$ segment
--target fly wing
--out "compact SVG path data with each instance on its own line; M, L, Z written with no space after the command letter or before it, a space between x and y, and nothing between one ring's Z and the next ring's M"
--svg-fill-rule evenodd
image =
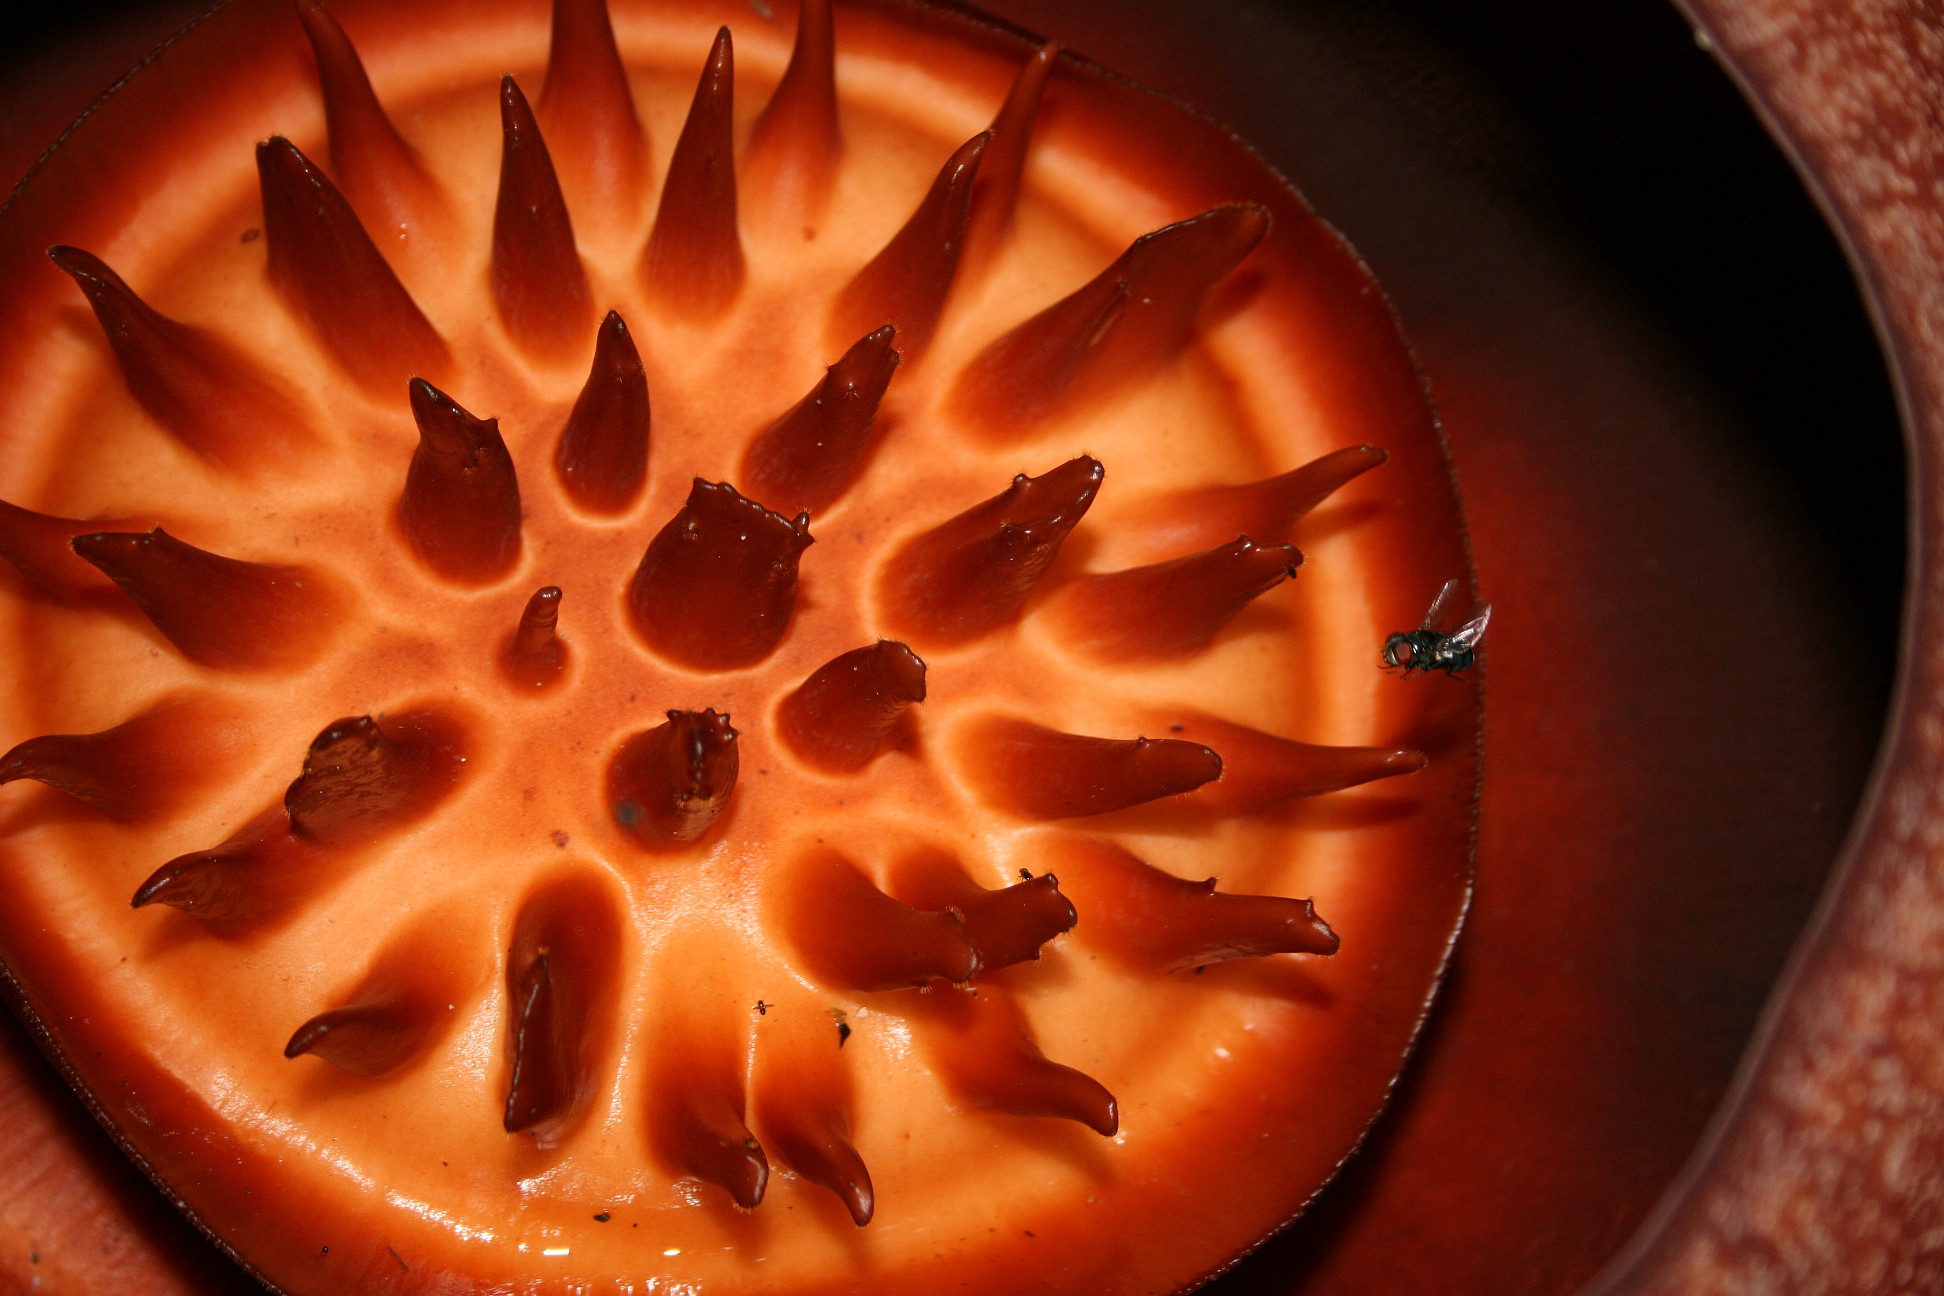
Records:
M1446 582L1432 602L1419 629L1429 631L1434 629L1451 598L1458 590L1460 582L1454 578Z
M1462 625L1447 638L1451 645L1468 649L1476 647L1485 635L1491 617L1492 609L1488 604L1478 616Z

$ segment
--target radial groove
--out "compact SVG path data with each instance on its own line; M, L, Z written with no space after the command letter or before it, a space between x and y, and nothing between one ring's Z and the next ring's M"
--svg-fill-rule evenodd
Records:
M409 387L410 404L420 435L397 507L398 524L412 551L428 568L448 580L474 586L490 584L509 573L520 556L522 512L514 466L494 419L479 420L423 379L413 379Z
M894 236L839 294L832 305L828 334L837 338L851 337L886 323L896 327L901 351L914 364L921 358L935 331L956 274L964 246L976 178L992 134L988 131L975 136L951 154L917 209Z
M73 279L87 299L134 399L159 424L197 455L226 468L247 469L289 462L315 441L297 406L246 354L209 332L166 318L144 303L113 270L93 255L77 248L58 246L49 250L50 259Z
M639 497L646 481L651 420L650 397L644 365L626 323L618 313L610 310L599 327L591 370L557 443L553 460L558 480L575 505L608 517L626 512Z
M856 480L871 448L873 427L881 401L900 362L899 335L891 325L883 325L856 341L803 399L758 435L744 451L740 478L756 497L770 501L778 510L820 513L838 500Z
M961 741L960 759L979 796L989 804L1029 819L1054 820L1100 814L1191 791L1222 776L1222 757L1206 746L1174 739L1114 739L1066 733L1014 718L989 717L970 726Z
M684 318L710 320L724 312L740 293L746 271L737 213L737 189L733 143L733 45L728 27L722 27L700 76L690 111L673 153L643 265L645 285L651 296L666 309Z
M328 645L340 614L339 600L308 567L238 561L184 544L159 527L145 533L101 532L73 538L72 550L112 579L165 638L194 663L219 669L262 670L299 667L315 659Z
M1268 230L1269 213L1256 205L1221 206L1143 236L1095 279L988 345L956 379L950 400L963 416L993 439L1003 441L1034 433L1046 420L1107 397L1168 365L1190 338L1201 306L1211 289L1235 267Z
M795 604L799 559L811 542L807 513L790 520L743 496L727 483L713 484L697 478L682 509L654 536L632 580L628 597L632 623L647 645L670 659L696 669L732 669L753 665L770 655L787 631Z
M350 375L373 394L387 393L412 374L441 374L451 359L444 342L378 251L361 222L335 186L288 139L276 136L256 147L269 271L273 285Z
M879 593L883 618L897 633L922 644L956 645L976 639L1015 619L1066 538L1091 506L1105 474L1100 462L1083 455L1033 479L1020 473L1006 491L907 541L895 552L880 574Z
M678 848L693 842L707 832L727 806L739 773L738 732L730 725L730 716L708 708L701 712L669 710L664 724L635 735L625 742L608 765L607 795L612 821L637 844L655 850Z
M1055 592L1048 600L1044 612L1060 639L1096 659L1123 662L1179 658L1202 651L1250 602L1294 576L1303 556L1291 545L1259 546L1245 536L1199 554L1149 566L1079 578Z
M576 245L572 225L547 146L523 93L510 75L501 79L502 150L500 180L495 209L490 276L495 305L510 335L529 352L550 358L564 356L580 348L594 311L587 279Z
M846 652L818 669L783 700L776 713L776 737L792 751L811 764L836 773L860 770L886 746L906 709L926 698L925 663L904 644L882 640L875 644Z

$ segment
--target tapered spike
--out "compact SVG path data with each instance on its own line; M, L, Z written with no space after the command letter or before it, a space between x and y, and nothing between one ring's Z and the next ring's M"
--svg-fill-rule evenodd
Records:
M391 1072L421 1052L429 1018L414 1006L391 1002L355 1003L313 1015L292 1034L283 1051L286 1058L314 1055L354 1075L370 1079Z
M55 599L70 601L113 589L113 583L103 571L81 558L70 545L76 537L128 528L134 520L125 518L83 520L40 514L0 500L0 559L5 559L30 583Z
M537 114L554 145L563 185L594 210L629 212L646 182L647 142L633 99L627 72L617 47L606 0L554 0L549 60Z
M674 661L698 669L733 669L755 664L769 655L787 631L794 606L799 558L812 542L806 513L790 520L743 496L727 483L713 484L696 479L683 509L651 540L628 591L633 626L649 646Z
M885 894L849 860L833 851L818 849L793 863L778 884L773 899L775 920L805 970L826 986L854 991L876 991L926 985L935 980L964 983L981 969L962 920L956 913L918 910Z
M88 301L112 349L131 394L146 412L197 455L226 468L249 469L284 461L314 440L295 402L269 380L246 354L207 331L167 319L142 302L116 273L92 254L70 246L51 247L49 258L75 281Z
M926 666L905 644L881 640L876 644L844 653L818 669L779 705L776 720L776 736L792 751L811 764L834 773L863 769L885 746L900 718L911 705L924 701Z
M1129 537L1143 555L1170 556L1204 549L1240 533L1270 541L1286 539L1298 521L1337 489L1388 459L1384 450L1363 444L1334 451L1288 472L1251 483L1197 487L1167 494L1139 508Z
M783 510L819 513L836 502L855 481L863 466L879 405L900 362L899 335L891 325L883 325L853 343L804 399L757 436L743 455L741 477L753 494Z
M657 301L683 318L711 320L735 301L745 277L745 262L737 220L737 191L732 133L733 51L729 28L722 27L703 69L689 114L673 154L643 266L646 289Z
M775 1004L766 1004L756 1020L750 1077L750 1124L778 1165L830 1190L840 1199L858 1228L867 1225L874 1214L875 1196L869 1172L852 1139L853 1093L844 1052L835 1034L830 1012L807 995L791 994Z
M959 412L991 439L1005 441L1035 431L1043 421L1109 395L1166 366L1190 338L1199 309L1210 290L1238 264L1268 230L1268 212L1257 205L1224 206L1143 236L1093 281L989 344L956 379L951 398Z
M646 370L627 326L618 312L610 311L599 327L591 370L555 449L554 464L558 480L576 505L600 515L613 516L627 511L639 497L646 480L651 418Z
M90 734L50 735L29 739L0 756L0 785L23 779L34 780L72 796L119 822L140 823L167 817L233 772L239 751L238 716L209 698L186 697L165 700L108 729Z
M980 975L1039 958L1042 946L1075 926L1077 910L1060 891L1057 876L1044 874L992 891L971 880L957 860L939 851L921 851L900 862L892 878L892 893L901 901L920 909L958 913L977 956Z
M434 711L422 710L389 715L382 722L370 716L346 717L326 726L310 744L301 775L288 786L283 802L294 834L307 841L338 847L368 844L425 816L451 794L467 765L467 734L454 718Z
M494 224L490 277L496 307L507 330L528 353L545 357L563 357L581 346L594 311L586 274L576 247L572 224L546 143L523 94L510 74L501 83L502 161Z
M441 374L450 362L446 345L397 278L337 188L288 140L276 136L256 148L271 282L354 380L376 395L386 393L411 374Z
M131 904L137 909L158 903L191 915L219 933L234 933L271 920L302 897L324 869L324 850L293 835L283 809L274 807L245 824L216 847L181 855L160 866L137 890Z
M966 240L965 267L974 274L988 266L1003 245L1011 227L1034 124L1046 84L1064 48L1057 42L1047 42L1024 64L989 131L993 138L981 163Z
M835 43L830 0L801 0L795 46L784 76L752 129L743 164L749 193L760 197L763 219L776 227L814 229L823 217L833 188L842 150L835 83Z
M511 682L525 689L544 690L559 682L566 665L567 649L557 632L558 612L562 591L559 586L545 586L536 591L527 602L517 627L501 649L501 669Z
M1294 741L1205 715L1192 714L1172 728L1189 740L1208 742L1224 754L1223 779L1197 795L1209 813L1220 816L1244 816L1265 813L1294 800L1314 796L1420 770L1428 763L1423 753L1408 748L1317 745Z
M884 618L899 635L924 645L951 645L972 641L1016 619L1025 601L1097 494L1105 472L1100 462L1083 455L1039 477L1016 476L1007 490L903 544L879 578Z
M518 559L521 546L521 504L514 466L494 419L479 420L425 380L413 379L409 387L411 408L420 433L397 510L398 523L412 550L428 568L450 581L473 586L489 584L508 574Z
M617 752L608 769L607 796L614 822L637 843L649 849L669 849L687 845L703 835L727 806L739 772L738 734L726 713L718 715L712 708L700 712L669 710L665 724L632 736Z
M584 873L557 877L525 900L516 919L505 968L508 1068L503 1124L508 1133L526 1133L542 1146L555 1145L579 1123L613 1061L617 991L623 959L621 920L609 886Z
M447 200L415 150L404 140L379 103L358 54L335 19L315 0L297 0L297 11L310 42L317 65L325 109L332 169L344 194L369 228L380 232L384 239L424 240L448 214Z
M1115 844L1094 838L1071 838L1060 843L1058 870L1086 919L1078 938L1128 965L1152 971L1181 971L1234 959L1280 953L1334 955L1341 942L1306 899L1218 892L1215 878L1189 882L1153 867Z
M725 996L706 987L685 985L679 992L662 997L653 1010L651 1028L655 1046L647 1105L649 1139L658 1155L676 1173L724 1189L738 1206L751 1210L762 1202L770 1170L764 1150L745 1123L745 1071L748 1045L735 1012L724 1002Z
M915 1005L914 1018L923 1022L922 1043L945 1083L970 1105L1022 1117L1050 1117L1078 1121L1104 1136L1113 1136L1119 1129L1117 1103L1113 1095L1093 1077L1044 1057L1011 999L993 986L970 990L937 986L922 1005Z
M887 321L897 329L900 348L912 363L921 358L935 331L957 270L964 245L976 178L992 135L989 131L972 138L951 155L916 211L883 249L858 274L833 302L829 331L836 338L850 337Z
M1044 611L1062 641L1095 659L1120 662L1177 658L1206 650L1219 632L1250 602L1295 575L1303 556L1291 545L1259 546L1245 536L1196 555L1144 567L1083 577L1053 593Z
M1014 718L990 717L970 729L961 757L979 795L989 804L1029 819L1052 820L1100 814L1193 790L1220 777L1223 763L1217 752L1200 744L1171 739L1113 739L1065 733Z
M73 551L110 577L178 650L197 664L223 669L245 670L296 667L315 659L327 646L339 607L336 598L309 568L233 560L190 546L158 527L147 533L100 532L72 539Z

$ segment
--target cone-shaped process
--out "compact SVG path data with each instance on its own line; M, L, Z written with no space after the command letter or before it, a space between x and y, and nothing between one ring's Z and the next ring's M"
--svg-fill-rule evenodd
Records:
M1108 396L1151 375L1171 361L1190 338L1198 312L1209 291L1236 266L1268 230L1268 211L1255 205L1222 206L1143 236L1094 280L991 343L958 375L951 399L964 416L994 440L1004 441L1033 433L1047 419Z
M955 912L916 910L884 893L852 862L833 850L820 848L789 864L770 898L774 923L785 933L803 969L824 985L860 992L926 985L935 980L964 983L980 970L963 921Z
M72 601L113 590L113 583L104 572L78 555L71 544L77 537L108 531L129 530L132 519L72 519L33 512L0 499L0 557L14 567L32 586L58 601Z
M1403 747L1327 746L1294 741L1203 714L1189 714L1169 728L1184 738L1210 744L1223 754L1223 778L1197 795L1209 814L1224 816L1261 814L1293 801L1422 770L1427 762L1424 753Z
M611 516L626 512L638 498L646 480L650 429L650 400L645 368L627 325L618 313L611 310L598 328L591 370L557 443L553 461L558 481L576 505L596 514Z
M904 859L894 870L890 889L897 899L916 908L958 914L977 957L980 974L1039 958L1041 947L1074 926L1078 916L1073 905L1061 894L1057 878L1049 873L990 890L972 881L958 861L940 851L923 851Z
M285 1058L316 1057L354 1076L371 1078L392 1072L422 1057L446 1039L462 1019L461 1009L492 979L494 953L480 925L463 912L441 909L396 934L376 955L362 979L332 1007L309 1018L295 1030L283 1049Z
M1122 662L1179 658L1207 649L1221 630L1252 601L1294 575L1303 556L1291 545L1259 546L1245 536L1203 553L1145 567L1083 577L1060 589L1048 599L1045 612L1062 641L1099 660Z
M1012 717L990 717L966 727L960 757L977 793L986 803L1029 819L1052 820L1100 814L1191 791L1221 777L1222 757L1204 745L1172 739L1114 739L1065 733Z
M656 850L677 848L699 839L725 810L739 772L738 732L730 725L730 716L707 709L701 712L669 710L666 723L633 736L624 743L610 763L607 778L607 798L613 822L638 845Z
M755 497L768 501L780 511L820 513L838 500L851 485L863 467L879 405L901 360L895 328L885 324L853 343L806 397L757 436L744 453L740 478Z
M180 542L159 527L147 533L106 532L80 536L71 541L74 552L110 577L170 643L196 664L222 669L251 670L297 667L315 659L327 647L339 613L339 602L314 573L304 567L246 562L220 556Z
M615 1030L615 997L624 954L620 916L609 884L589 874L571 873L549 880L525 900L516 919L505 965L507 1080L502 1124L508 1133L528 1133L543 1147L556 1143L580 1121L600 1084Z
M647 143L633 98L627 72L616 44L606 0L554 0L547 71L536 114L554 143L555 157L567 189L594 210L631 211L645 183Z
M852 1139L853 1091L843 1053L833 1035L831 1015L815 999L805 995L759 1012L750 1087L750 1122L773 1158L783 1167L837 1195L859 1228L869 1224L875 1210L875 1194L870 1174Z
M1169 493L1137 507L1128 538L1143 556L1168 557L1209 548L1241 534L1268 543L1287 539L1298 521L1345 484L1382 463L1388 458L1383 450L1367 445L1342 448L1281 474L1254 482L1203 486Z
M1233 959L1281 953L1332 955L1341 942L1306 899L1218 892L1216 878L1188 881L1153 867L1116 844L1101 839L1073 837L1060 843L1056 854L1063 883L1086 918L1076 938L1130 966L1173 973Z
M411 409L420 434L397 509L398 524L413 553L440 577L465 585L488 585L507 574L518 560L521 546L521 504L513 463L494 419L478 420L450 397L422 379L413 379L409 387Z
M923 1026L920 1043L949 1087L970 1105L1021 1117L1049 1117L1076 1121L1109 1138L1119 1130L1118 1105L1112 1093L1093 1078L1076 1069L1051 1061L1041 1052L1012 998L991 985L972 990L938 985L913 1015Z
M1100 462L1083 455L1035 478L1019 474L1006 491L911 539L895 553L881 574L879 592L885 622L896 632L922 646L960 644L982 636L1017 618L1025 601L1095 497L1105 474Z
M834 29L830 0L802 0L794 49L783 78L752 129L743 163L748 189L759 201L763 221L780 229L815 229L823 217L836 178L842 147L837 108Z
M788 748L809 763L834 773L860 770L883 749L904 711L925 698L925 665L905 644L881 640L876 644L846 652L821 667L784 699L776 714L776 735Z
M272 383L243 351L207 332L166 318L145 304L112 269L93 255L77 248L58 246L49 250L50 259L76 282L92 308L133 397L156 421L197 455L225 468L248 469L288 461L315 440L294 400Z
M446 344L407 292L337 188L289 140L275 136L256 148L271 282L348 374L373 394L387 393L412 374L441 375L450 362Z
M523 93L510 75L501 82L502 155L489 273L494 300L504 325L519 345L539 357L561 357L572 353L582 345L594 311L586 274L577 251L571 221L546 144Z
M466 729L455 718L429 709L388 715L381 721L370 716L346 717L323 728L306 753L302 774L285 790L284 803L294 833L305 840L335 847L370 843L423 817L451 795L468 762Z
M313 51L325 109L331 165L343 193L360 214L368 228L380 231L387 237L421 242L448 213L445 198L414 149L403 139L377 99L361 59L337 22L317 0L297 0L297 11Z
M740 1019L719 988L690 984L656 1002L649 1028L657 1041L645 1103L650 1146L674 1173L722 1189L737 1206L752 1210L763 1201L769 1178L769 1164L763 1148L744 1122L745 1078L749 1048Z
M688 117L673 154L643 266L647 292L670 314L689 319L711 320L735 301L745 277L745 262L738 225L736 172L733 144L733 51L729 28L722 27L700 77Z
M901 229L835 299L827 332L837 338L853 337L886 322L897 329L901 350L915 364L928 346L946 302L963 251L975 183L991 134L986 132L972 138L951 155L918 208Z
M685 505L652 540L631 582L628 598L633 624L649 647L678 663L697 669L732 669L752 665L766 658L786 633L794 607L799 559L811 542L807 513L788 519L741 495L729 484L695 480Z
M0 756L0 785L23 779L33 780L78 799L117 822L138 823L167 817L236 771L240 709L207 697L190 696L160 701L112 728L89 734L47 735L26 740Z
M979 167L969 227L966 231L964 261L968 273L980 273L1006 244L1016 206L1033 127L1046 84L1064 48L1056 41L1041 46L1023 66L988 132L991 138Z
M515 630L503 646L500 659L502 669L508 679L525 690L547 689L559 681L566 664L567 650L557 632L558 612L562 591L559 586L544 586L529 598Z

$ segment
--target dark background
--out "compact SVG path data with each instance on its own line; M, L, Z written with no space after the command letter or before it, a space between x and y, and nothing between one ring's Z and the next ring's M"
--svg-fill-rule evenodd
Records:
M1905 525L1901 442L1881 360L1842 255L1788 164L1674 9L1656 0L1286 0L1282 1L998 0L1002 13L1193 104L1255 143L1362 250L1394 298L1444 417L1469 514L1482 591L1497 607L1487 650L1486 776L1476 904L1455 972L1418 1061L1371 1145L1314 1213L1217 1285L1222 1293L1563 1293L1592 1275L1637 1225L1698 1142L1841 842L1866 779L1895 671ZM0 175L17 176L71 114L198 6L79 2L0 15ZM168 1231L166 1215L138 1213L127 1227ZM84 1121L45 1080L49 1108Z

